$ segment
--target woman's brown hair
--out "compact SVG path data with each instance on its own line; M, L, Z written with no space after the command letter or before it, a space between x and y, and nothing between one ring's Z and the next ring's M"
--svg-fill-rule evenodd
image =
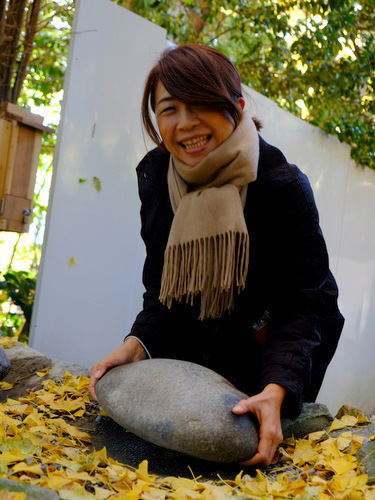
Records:
M241 112L237 104L238 98L242 96L242 92L240 78L235 67L225 55L214 48L202 45L182 45L170 48L163 52L158 62L150 72L146 81L142 104L142 118L145 130L153 141L163 149L162 141L155 127L150 114L150 109L155 113L155 91L159 79L172 97L187 104L202 105L220 110L229 114L237 127L241 116Z

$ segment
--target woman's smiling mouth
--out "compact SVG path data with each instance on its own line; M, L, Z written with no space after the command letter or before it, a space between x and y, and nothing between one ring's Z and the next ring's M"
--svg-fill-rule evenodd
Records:
M206 145L210 139L211 135L203 135L205 136L201 136L190 139L185 141L181 141L180 143L185 150L186 151L193 151L198 149Z

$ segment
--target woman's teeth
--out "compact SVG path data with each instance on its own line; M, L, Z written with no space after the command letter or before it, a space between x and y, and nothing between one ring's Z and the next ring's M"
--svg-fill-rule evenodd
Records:
M199 148L200 147L207 143L209 139L209 136L203 136L195 138L194 138L190 140L182 142L183 147L188 150L193 149Z

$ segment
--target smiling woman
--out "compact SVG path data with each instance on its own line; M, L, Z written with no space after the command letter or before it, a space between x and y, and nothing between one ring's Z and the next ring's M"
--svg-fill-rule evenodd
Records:
M233 64L221 53L213 48L197 45L184 45L166 51L151 71L146 82L142 106L142 115L145 128L158 147L146 155L137 168L141 203L142 234L147 252L143 276L145 288L144 305L124 343L91 369L90 393L95 397L95 383L110 367L153 357L172 358L190 361L206 366L222 375L250 397L235 405L232 411L237 414L253 413L260 423L260 440L257 453L245 464L270 463L282 436L280 416L294 416L300 413L302 402L315 400L328 365L335 351L344 321L337 306L338 289L328 266L328 257L311 188L307 178L296 166L288 163L281 151L265 142L258 134L259 125L245 109L239 76ZM152 122L155 113L157 128Z
M143 121L146 131L157 144L162 146L162 140L154 126L149 108L150 106L153 113L157 112L158 97L155 92L160 81L167 94L163 97L167 99L166 104L175 101L194 107L198 106L216 111L220 111L232 121L236 127L241 117L241 106L238 106L238 99L242 98L241 82L238 73L230 61L221 53L210 47L199 45L199 52L194 45L185 45L184 50L168 51L168 57L163 58L151 71L146 82L142 106L142 113Z
M165 147L174 157L192 167L198 164L208 153L212 151L227 139L232 133L235 126L234 121L230 114L202 105L189 105L175 99L166 89L161 81L158 81L155 91L157 125ZM243 110L244 100L240 97L238 106Z

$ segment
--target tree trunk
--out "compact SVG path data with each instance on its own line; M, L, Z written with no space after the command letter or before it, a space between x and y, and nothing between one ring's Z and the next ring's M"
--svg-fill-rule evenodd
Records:
M10 0L8 4L8 8L6 12L4 21L0 47L0 104L5 101L11 101L12 94L11 89L12 85L14 68L19 50L19 42L22 29L25 9L27 0Z
M16 103L21 91L23 82L26 76L27 70L32 52L33 48L33 44L37 28L38 15L39 15L41 0L33 0L31 11L27 20L26 23L24 46L21 59L19 63L12 91L11 102Z
M0 0L0 48L2 44L4 30L5 20L5 14L6 0Z

